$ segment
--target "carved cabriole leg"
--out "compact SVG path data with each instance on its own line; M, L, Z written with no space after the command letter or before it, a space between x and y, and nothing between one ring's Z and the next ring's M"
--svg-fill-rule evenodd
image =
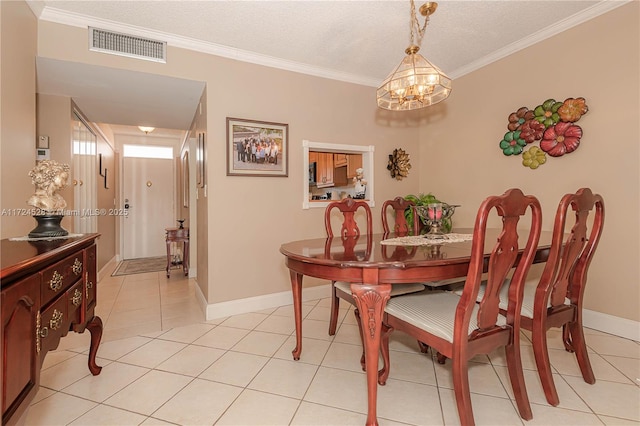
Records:
M292 352L294 360L299 360L302 348L302 296L301 292L302 284L302 274L299 274L292 270L290 270L290 276L292 288L295 324L296 332L296 346Z
M91 335L91 340L88 359L88 367L93 376L98 375L101 371L102 367L96 364L96 356L99 344L100 343L103 331L103 324L101 318L95 315L87 324L86 328L88 329Z
M367 425L378 425L376 409L377 399L378 362L381 339L382 317L386 303L390 296L391 284L382 284L376 285L378 281L378 270L364 268L363 273L363 284L352 283L351 288L360 316L362 323L367 382L368 398L368 408Z
M383 367L378 373L378 383L381 385L385 385L389 375L390 369L389 337L395 329L392 328L383 323L382 325L381 344L381 350L383 361Z

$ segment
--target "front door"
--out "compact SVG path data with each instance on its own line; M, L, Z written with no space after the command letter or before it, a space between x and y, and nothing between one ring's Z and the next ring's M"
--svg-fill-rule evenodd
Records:
M124 259L161 256L166 255L165 228L176 226L174 200L174 161L170 159L123 157L123 173L124 207L128 214L124 217L123 236L123 255Z

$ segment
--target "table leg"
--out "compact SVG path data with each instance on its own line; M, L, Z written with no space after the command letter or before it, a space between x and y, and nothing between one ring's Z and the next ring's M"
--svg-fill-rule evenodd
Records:
M378 374L378 363L381 339L382 319L386 303L390 296L391 284L377 284L377 270L365 270L363 276L364 281L372 282L375 284L359 283L352 283L351 288L354 299L359 310L362 326L363 341L365 354L365 361L367 381L368 405L367 425L378 425L377 418L377 396Z
M167 260L166 273L167 277L170 277L171 256L170 242L167 238L166 243Z
M183 271L185 276L188 276L189 272L189 242L188 240L184 242L183 259Z
M96 356L101 339L103 331L103 325L102 321L100 317L95 316L87 323L86 327L89 331L91 335L91 339L88 360L88 367L92 375L98 375L103 367L96 365Z
M292 289L294 313L296 333L296 347L292 352L294 360L299 360L302 348L302 282L303 275L290 270L290 274Z

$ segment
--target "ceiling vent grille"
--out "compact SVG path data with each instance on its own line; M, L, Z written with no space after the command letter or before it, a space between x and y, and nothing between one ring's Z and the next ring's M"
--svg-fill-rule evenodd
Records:
M163 42L150 39L89 27L89 50L152 61L166 63L166 42Z

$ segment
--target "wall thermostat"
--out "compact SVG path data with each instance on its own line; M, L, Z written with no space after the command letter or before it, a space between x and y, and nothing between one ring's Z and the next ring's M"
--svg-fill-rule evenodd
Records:
M37 147L39 149L48 149L50 148L49 143L49 137L43 135L38 138Z
M36 152L36 159L37 161L46 160L50 159L50 150L48 149L37 149Z

